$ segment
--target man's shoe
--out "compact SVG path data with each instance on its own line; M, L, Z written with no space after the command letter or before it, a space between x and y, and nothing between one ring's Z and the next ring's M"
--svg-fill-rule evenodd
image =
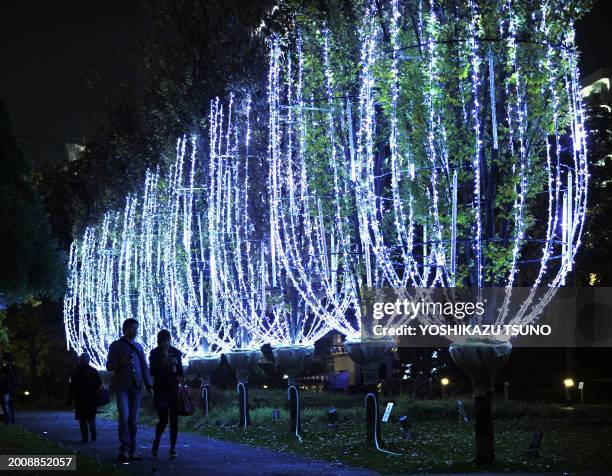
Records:
M124 463L128 461L129 460L129 456L125 453L119 453L118 458L118 460L120 463Z
M175 448L171 448L169 452L170 457L171 459L175 459L177 457L177 453Z
M129 461L134 461L132 462L138 461L142 461L142 457L141 456L136 454L131 454L133 455L129 455Z

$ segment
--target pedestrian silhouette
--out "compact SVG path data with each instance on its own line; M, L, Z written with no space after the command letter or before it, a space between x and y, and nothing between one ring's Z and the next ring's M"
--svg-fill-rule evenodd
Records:
M82 440L87 443L91 434L91 441L96 441L97 434L96 427L97 395L102 386L102 381L97 370L90 366L90 356L86 353L82 353L79 358L79 364L72 374L66 404L69 406L74 398L75 404L75 417L79 422Z
M158 346L150 352L150 372L154 379L154 405L158 412L159 420L156 426L156 433L152 448L153 457L157 456L161 437L169 421L170 425L170 454L172 458L176 457L176 443L178 432L178 409L177 398L179 379L183 374L181 358L181 352L171 345L171 336L169 330L163 329L158 334L157 338Z

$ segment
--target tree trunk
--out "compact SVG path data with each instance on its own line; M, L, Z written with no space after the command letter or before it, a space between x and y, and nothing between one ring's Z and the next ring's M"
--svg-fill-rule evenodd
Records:
M483 395L478 395L474 397L475 407L475 441L476 449L475 464L492 464L495 460L494 436L491 407L491 392L487 392Z
M32 388L36 389L37 381L37 361L36 338L36 334L32 334L29 341L29 350L30 376Z

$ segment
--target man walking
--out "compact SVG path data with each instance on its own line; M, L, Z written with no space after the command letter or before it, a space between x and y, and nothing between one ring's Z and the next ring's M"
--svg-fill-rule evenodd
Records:
M120 462L131 461L138 461L142 459L136 452L136 442L137 422L141 396L141 390L143 382L150 394L152 387L150 373L142 346L135 339L138 332L138 320L130 318L125 320L122 327L124 336L110 344L106 370L114 372L113 382L117 397L117 407L119 415L118 433L120 441L119 454L118 458Z

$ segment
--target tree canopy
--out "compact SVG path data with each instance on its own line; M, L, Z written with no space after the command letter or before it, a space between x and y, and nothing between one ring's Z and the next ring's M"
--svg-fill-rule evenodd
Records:
M2 170L0 177L0 255L0 304L5 305L22 303L34 296L60 297L64 283L64 268L63 255L59 250L52 236L47 215L40 195L34 185L31 167L16 143L11 124L6 109L0 103L0 162Z

